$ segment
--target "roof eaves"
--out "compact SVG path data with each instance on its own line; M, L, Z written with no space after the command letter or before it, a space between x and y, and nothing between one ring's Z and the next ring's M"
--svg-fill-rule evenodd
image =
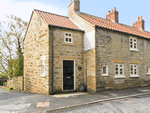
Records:
M82 32L84 33L84 30L81 30L70 28L59 26L57 26L49 24L48 27L53 27L57 28L70 30Z
M28 29L31 21L31 19L33 15L34 10L33 12L32 10L32 13L27 27L25 34L23 41L24 42Z
M96 25L95 24L95 29L96 27L109 30L117 32L126 34L138 37L148 39L150 40L150 38L144 37L137 35L125 32L123 32L116 30L103 27Z
M59 16L67 18L69 18L69 17L61 15L48 12L36 9L33 10L38 11L40 11L41 12L50 14Z

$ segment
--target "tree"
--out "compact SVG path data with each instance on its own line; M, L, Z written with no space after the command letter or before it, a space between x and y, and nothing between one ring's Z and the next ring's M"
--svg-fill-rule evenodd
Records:
M21 18L11 15L10 16L6 16L8 19L7 23L5 20L3 23L3 27L1 23L0 24L0 57L0 64L3 69L3 71L0 70L1 73L6 73L10 79L14 76L24 75L23 74L23 43L24 35L26 31L27 27L27 22L23 21ZM4 30L5 29L7 30Z

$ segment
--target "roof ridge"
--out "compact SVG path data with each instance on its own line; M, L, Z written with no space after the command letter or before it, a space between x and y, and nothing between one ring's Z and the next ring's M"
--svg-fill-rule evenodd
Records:
M99 18L104 19L108 21L112 21L111 20L100 17L90 14L86 13L80 12L81 13L92 16Z
M33 10L38 11L40 11L41 12L50 14L63 17L68 18L69 18L69 17L57 14L51 13L46 11L35 9Z
M84 13L83 12L77 12L77 13L83 13L83 14L90 15L90 16L93 16L98 18L104 19L104 20L111 21L112 21L101 17L86 13ZM117 24L123 25L128 27L135 28L136 27L130 26L131 25L123 24L123 23L116 23ZM147 32L147 33L150 33L149 31L143 30L143 32ZM115 22L114 22L115 23Z

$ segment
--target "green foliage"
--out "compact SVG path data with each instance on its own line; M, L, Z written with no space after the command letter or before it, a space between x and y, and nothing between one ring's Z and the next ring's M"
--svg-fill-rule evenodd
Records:
M20 55L21 56L17 59L12 59L13 71L13 76L18 76L23 75L23 71L24 73L23 68L23 62L24 64L23 59L23 54L22 56ZM11 71L11 65L9 65L8 68L9 71ZM9 62L10 62L10 61L9 60Z
M4 82L4 86L7 86L7 82Z
M16 67L14 71L14 75L17 76L23 75L23 71L24 73L23 69L24 63L23 57L24 59L23 54L20 54L18 60L17 58Z
M7 74L8 73L0 73L0 77L8 77Z
M23 43L24 35L26 31L28 23L24 21L20 18L12 15L8 16L7 15L8 21L3 21L4 26L8 27L7 28L7 30L1 30L3 27L0 22L0 34L2 34L0 38L0 65L2 66L3 70L0 70L0 72L5 73L6 73L9 78L12 78L14 76L18 76L23 75L23 56Z
M6 88L3 90L8 91L12 91L13 89L13 87L8 87L10 88Z

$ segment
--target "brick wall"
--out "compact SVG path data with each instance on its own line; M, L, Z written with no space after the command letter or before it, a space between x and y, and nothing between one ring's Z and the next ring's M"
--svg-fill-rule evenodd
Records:
M14 77L10 80L7 80L7 87L14 87L12 88L20 91L23 91L24 89L24 80L23 76L16 76L18 77Z
M138 48L139 51L133 51L129 50L129 40L130 36L125 34L120 33L102 29L97 29L96 36L96 63L97 61L96 72L97 77L96 80L97 81L96 84L97 88L116 89L121 89L125 88L142 86L146 86L148 85L150 80L150 76L147 75L147 67L150 67L150 45L150 41L146 39L136 37L138 42L137 44ZM115 76L115 63L119 63L124 64L124 72L125 78L114 78ZM130 64L138 64L138 72L139 78L136 78L130 77ZM108 75L110 76L104 77L102 75L102 65L107 65L108 67Z

